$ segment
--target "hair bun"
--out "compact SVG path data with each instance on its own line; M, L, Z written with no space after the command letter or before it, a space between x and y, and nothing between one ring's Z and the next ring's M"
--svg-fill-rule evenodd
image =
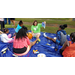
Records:
M19 23L19 25L23 24L22 20L20 20Z
M65 27L63 28L67 28L67 24L62 25Z
M22 22L22 20L19 21Z

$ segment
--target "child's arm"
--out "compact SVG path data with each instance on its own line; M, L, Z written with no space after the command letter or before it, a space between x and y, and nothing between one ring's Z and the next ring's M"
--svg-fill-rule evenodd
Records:
M59 46L60 42L59 40L56 40L55 49L55 51L57 51Z
M30 41L28 37L27 38L27 44L30 45Z
M63 50L68 46L70 45L69 41L66 40L66 41L61 49Z
M61 37L60 31L59 33L58 31L57 36L55 47L56 52L60 43Z
M12 38L8 38L7 34L6 36L5 34L5 39L8 41L12 40Z

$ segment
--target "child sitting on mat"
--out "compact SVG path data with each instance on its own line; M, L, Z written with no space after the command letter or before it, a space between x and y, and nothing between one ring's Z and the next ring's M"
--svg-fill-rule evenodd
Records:
M23 26L22 27L21 29L20 29L16 35L15 37L14 35L13 48L13 52L15 55L22 56L27 54L30 50L33 45L37 42L38 38L33 42L30 43L29 38L27 36L27 29L28 31L27 27Z
M18 33L18 31L22 28L23 24L22 20L21 19L15 30L16 33Z
M5 29L4 27L3 32L1 35L1 41L5 43L12 43L13 41L12 37L11 39L11 34L7 35L9 32L9 31L6 27Z
M63 24L65 25L60 25L59 28L56 33L56 39L51 38L45 35L45 34L44 32L44 37L45 37L50 40L51 40L56 43L55 46L55 51L59 50L58 49L59 44L60 45L63 46L63 45L67 39L67 35L65 30L64 30L67 26L67 24Z
M33 37L35 37L39 38L40 36L40 30L41 32L40 28L43 27L42 24L37 24L39 23L35 20L33 23L33 26L32 24L31 29ZM45 24L46 24L45 20L44 23Z
M71 41L66 41L63 46L60 50L60 54L65 57L75 57L75 32L74 32L70 34L70 37Z

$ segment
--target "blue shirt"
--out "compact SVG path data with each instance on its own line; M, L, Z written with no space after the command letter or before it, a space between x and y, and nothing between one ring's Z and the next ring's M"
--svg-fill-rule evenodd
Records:
M61 31L57 31L56 35L57 39L56 40L55 49L58 49L59 44L60 46L61 37L61 33L59 32L63 32L64 35L66 35L66 31L62 30Z
M18 33L18 32L22 27L18 24L15 30L16 33Z

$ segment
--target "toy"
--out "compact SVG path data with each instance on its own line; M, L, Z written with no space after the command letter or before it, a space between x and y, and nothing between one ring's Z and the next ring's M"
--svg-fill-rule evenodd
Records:
M8 50L8 47L5 48L0 51L3 53L2 55L6 53L6 50Z
M48 43L45 45L47 45L51 46L52 45Z
M0 51L5 53L5 51L9 48L7 47L3 49Z
M32 34L31 33L27 33L28 38L31 39L32 39Z
M37 50L33 50L34 55L35 54L39 53L39 51Z
M46 25L43 21L42 23L42 27L44 27L45 29Z
M42 40L38 39L37 42L37 44Z

